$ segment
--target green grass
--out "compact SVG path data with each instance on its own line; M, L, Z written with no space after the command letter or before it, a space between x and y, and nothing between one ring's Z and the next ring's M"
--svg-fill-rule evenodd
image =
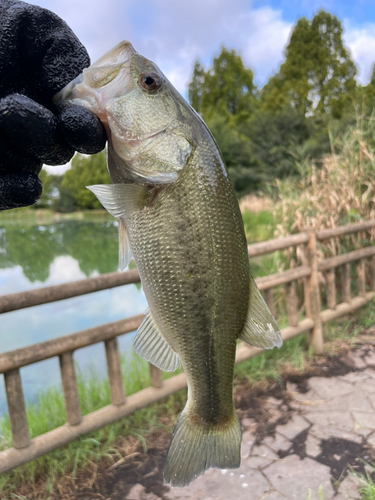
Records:
M264 380L272 380L280 382L282 378L282 370L286 363L290 366L299 370L303 370L307 358L311 357L308 351L308 341L306 335L301 335L284 343L280 349L273 349L235 366L235 376L241 378L245 378L254 383Z
M103 209L82 211L78 211L70 213L57 213L48 209L38 209L26 207L9 210L0 211L0 221L2 226L10 226L22 224L22 227L27 227L39 224L51 224L61 220L80 220L99 221L111 219L113 218Z
M257 213L245 212L242 215L246 237L249 244L262 241L265 241L273 238L274 231L276 226L272 212L266 211L261 211Z
M182 391L160 403L152 405L101 429L72 443L0 476L0 492L1 498L8 498L10 494L17 493L21 486L35 483L39 477L44 477L46 481L45 487L47 495L53 491L56 480L60 477L69 476L74 479L78 471L98 463L106 457L116 460L119 452L112 446L119 436L135 436L143 446L147 446L147 442L144 437L146 429L157 429L164 428L160 421L161 415L166 415L173 419L184 405L186 391ZM27 417L29 425L30 434L32 438L64 424L65 420L64 399L60 388L53 387L39 393L36 398L35 403L27 405ZM83 372L78 372L77 383L81 406L81 410L83 415L94 411L110 403L110 396L108 380L99 376L93 366ZM122 357L122 366L125 394L130 395L150 385L148 363L136 355ZM0 420L0 431L3 438L0 443L0 449L5 449L11 446L11 434L8 416L3 416ZM172 374L164 374L165 379Z
M352 470L352 474L356 480L358 484L359 488L359 492L361 496L361 500L375 500L375 463L371 464L365 463L367 469L365 475L356 473Z
M61 213L57 213L49 209L37 209L29 207L24 207L11 210L0 211L0 220L3 225L10 225L20 223L36 224L41 223L52 223L57 220L75 220L102 219L113 218L103 209L95 210L77 211L65 214ZM246 237L249 243L264 241L273 237L275 226L272 213L267 211L263 211L258 213L254 213L246 212L242 214L245 230Z
M323 492L323 488L321 484L318 489L318 496L319 500L325 500ZM307 500L312 500L312 492L309 488L309 493L306 499Z

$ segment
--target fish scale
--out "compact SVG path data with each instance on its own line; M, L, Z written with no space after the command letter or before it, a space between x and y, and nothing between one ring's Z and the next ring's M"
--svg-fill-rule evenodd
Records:
M125 267L132 253L137 265L149 308L132 344L137 353L162 370L174 371L181 362L187 378L188 388L187 403L176 424L169 447L164 468L164 481L174 486L186 486L210 467L235 468L240 465L241 430L233 402L232 387L237 338L252 345L269 349L282 344L280 332L251 275L241 214L236 197L218 147L204 122L177 92L155 64L139 55L129 42L122 42L90 67L56 96L59 106L82 105L98 115L106 129L108 137L108 170L112 184L89 187L108 211L119 220L119 243L120 265Z
M176 347L188 378L189 390L190 411L196 420L219 423L233 417L232 384L236 341L245 323L249 299L249 270L246 241L236 198L219 155L215 159L217 172L213 173L211 161L209 175L206 175L206 156L212 157L213 141L208 137L199 146L178 180L167 188L154 205L132 216L127 223L133 254L136 260L151 313L167 341ZM194 343L190 339L198 337L202 341ZM197 381L195 375L197 369L201 375ZM216 414L211 414L213 406ZM194 184L197 188L191 189Z

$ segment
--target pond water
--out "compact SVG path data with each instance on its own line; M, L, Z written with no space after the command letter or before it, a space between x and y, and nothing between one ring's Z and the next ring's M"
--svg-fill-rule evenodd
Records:
M105 273L116 271L118 267L118 250L116 221L104 219L99 221L91 220L66 220L49 224L16 222L8 223L0 220L0 300L2 295L83 279ZM65 300L7 313L0 315L0 353L5 352L55 338L67 334L144 312L148 305L140 285L131 284ZM61 381L57 357L20 369L26 401L33 401L37 392L51 385L60 385ZM104 348L102 343L76 351L74 356L79 368L83 370L90 365L104 375L106 371ZM119 337L119 344L122 352L130 352L133 333ZM3 380L0 380L0 413L7 411Z

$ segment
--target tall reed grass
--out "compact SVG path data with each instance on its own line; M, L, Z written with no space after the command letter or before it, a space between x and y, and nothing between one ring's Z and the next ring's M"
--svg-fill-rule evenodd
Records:
M319 166L307 158L299 163L300 179L291 178L277 182L279 193L279 201L276 215L277 221L275 236L279 237L298 232L307 227L311 227L317 230L335 227L375 217L375 113L370 117L357 115L356 123L335 139L331 138L331 153L323 158ZM355 234L347 238L326 240L319 250L326 255L335 255L339 253L343 244L346 250L363 246L363 240L374 241L375 237L375 230L361 234Z

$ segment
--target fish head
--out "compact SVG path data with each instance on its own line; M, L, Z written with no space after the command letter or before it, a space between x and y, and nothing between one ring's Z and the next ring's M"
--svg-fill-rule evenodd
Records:
M191 131L188 122L189 106L154 63L137 53L130 42L124 40L93 64L58 93L54 99L58 107L77 105L87 108L98 116L106 129L108 140L108 168L112 182L130 181L153 184L167 184L174 181L178 176L178 172L185 166L194 148Z

